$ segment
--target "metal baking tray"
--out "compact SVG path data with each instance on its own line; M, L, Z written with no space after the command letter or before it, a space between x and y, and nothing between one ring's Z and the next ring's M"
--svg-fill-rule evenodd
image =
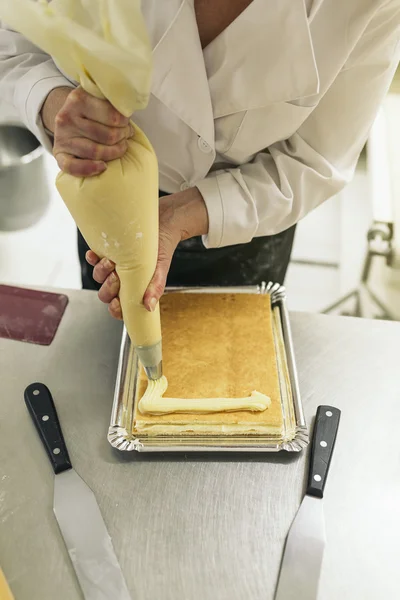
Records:
M168 288L166 292L192 293L243 293L270 294L273 313L273 328L277 358L284 426L284 436L279 436L255 434L251 435L236 434L232 435L197 436L188 434L182 435L147 435L138 437L133 433L133 418L135 405L137 401L138 359L125 329L122 337L111 420L107 439L113 447L121 451L156 452L274 452L282 450L298 452L307 446L309 440L300 395L288 311L286 304L286 292L283 286L269 282L257 286L198 288Z

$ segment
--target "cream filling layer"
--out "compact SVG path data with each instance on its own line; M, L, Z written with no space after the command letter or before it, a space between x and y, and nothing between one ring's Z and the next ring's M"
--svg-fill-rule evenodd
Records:
M160 379L153 381L149 379L147 388L138 405L139 411L143 414L161 415L174 413L203 414L222 412L247 411L254 412L260 412L265 410L271 405L271 399L267 396L254 390L249 397L241 398L215 398L193 399L164 398L163 395L166 391L169 383L164 375Z

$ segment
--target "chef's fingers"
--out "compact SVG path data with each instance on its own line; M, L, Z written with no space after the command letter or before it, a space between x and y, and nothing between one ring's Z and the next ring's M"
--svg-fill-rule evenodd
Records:
M99 144L89 139L75 136L64 139L58 137L57 142L54 147L54 152L65 152L77 158L84 159L88 159L94 161L103 161L108 162L115 159L120 158L124 155L128 147L128 143L126 138L119 142L113 145L109 145Z
M96 161L80 159L66 152L53 150L53 152L59 167L64 172L79 177L88 177L98 175L106 170L107 166L105 162L101 160Z
M89 250L86 253L85 258L88 263L89 264L94 267L100 260L100 259L93 251Z
M108 307L109 313L115 318L119 320L122 320L122 311L119 299L118 298L114 298L110 303Z
M126 139L133 137L134 133L134 127L130 124L123 127L113 127L107 126L87 118L79 117L78 118L75 123L77 130L81 136L87 138L92 141L107 145L113 145Z
M117 297L119 292L120 286L120 280L114 270L107 278L101 287L98 293L98 296L101 301L107 304L111 303L113 299Z
M146 309L150 312L154 311L160 298L163 295L166 284L167 278L173 255L177 245L169 236L164 236L160 234L158 258L155 272L143 298L143 302Z
M97 98L88 93L79 86L69 94L62 108L62 113L74 113L100 123L114 127L123 127L127 126L129 122L129 118L124 116L116 110L108 100Z
M93 270L93 278L97 283L103 284L109 276L113 272L115 268L115 264L107 258L103 258L98 264L96 264ZM119 283L119 278L118 281Z

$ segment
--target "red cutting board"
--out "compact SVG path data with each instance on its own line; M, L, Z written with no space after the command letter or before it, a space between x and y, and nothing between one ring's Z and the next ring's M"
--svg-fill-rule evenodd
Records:
M56 333L68 302L68 298L66 295L20 288L12 286L0 285L0 337L8 339L42 345L50 345Z

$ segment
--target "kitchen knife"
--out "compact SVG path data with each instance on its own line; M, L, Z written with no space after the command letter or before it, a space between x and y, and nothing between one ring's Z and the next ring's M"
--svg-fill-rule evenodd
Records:
M333 407L319 405L315 421L311 450L308 482L305 496L289 531L285 547L275 600L316 600L318 596L318 587L324 550L326 541L325 534L325 525L323 509L323 494L334 446L340 418L340 411Z
M52 397L48 388L43 383L33 383L26 388L24 396L27 407L48 454L55 474L53 509L84 596L85 600L131 600L128 590L94 494L72 467Z

